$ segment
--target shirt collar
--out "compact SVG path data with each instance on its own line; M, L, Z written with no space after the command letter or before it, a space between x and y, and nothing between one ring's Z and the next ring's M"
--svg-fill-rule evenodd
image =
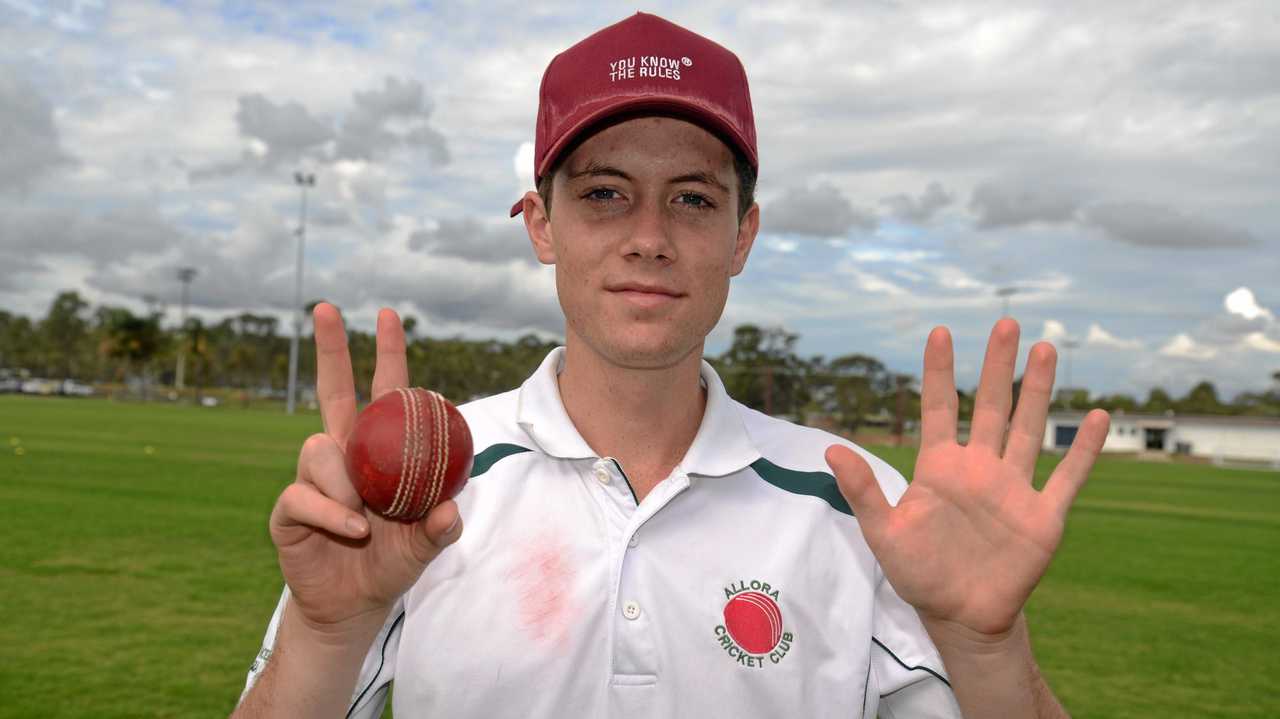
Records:
M735 402L728 396L720 379L710 364L702 360L699 379L707 391L707 402L699 429L678 469L689 475L722 476L745 468L761 456L748 434ZM585 441L567 414L559 392L558 375L563 368L564 347L553 349L518 391L517 422L545 454L564 459L594 458L596 454Z

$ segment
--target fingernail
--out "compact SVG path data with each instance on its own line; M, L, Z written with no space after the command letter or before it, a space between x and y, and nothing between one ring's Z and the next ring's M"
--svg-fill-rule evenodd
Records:
M460 514L455 516L455 518L449 527L445 530L444 534L449 535L453 534L458 528L460 525L461 519Z
M357 536L362 536L367 532L368 528L367 522L362 518L351 516L346 519L346 526L351 534Z

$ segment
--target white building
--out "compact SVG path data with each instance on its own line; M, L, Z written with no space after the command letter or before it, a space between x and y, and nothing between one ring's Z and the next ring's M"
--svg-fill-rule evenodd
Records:
M1280 419L1261 417L1127 414L1115 411L1112 415L1110 431L1103 448L1103 452L1116 452L1181 454L1218 460L1272 463L1280 467ZM1053 412L1046 420L1044 449L1064 450L1070 445L1084 416L1084 412Z

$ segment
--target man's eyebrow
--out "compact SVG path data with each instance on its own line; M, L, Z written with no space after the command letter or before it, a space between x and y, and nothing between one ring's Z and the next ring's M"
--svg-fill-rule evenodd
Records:
M568 174L568 180L574 180L582 177L591 176L609 176L618 177L627 180L632 180L631 176L622 170L615 167L604 165L592 159L583 169Z
M627 180L633 179L628 173L616 167L603 164L591 159L583 169L568 173L567 180L574 180L584 177L612 176ZM717 188L724 192L729 192L729 188L714 175L705 171L696 171L677 176L668 180L668 184L676 184L684 182L700 183Z
M684 182L692 182L704 184L717 188L728 194L729 188L711 173L703 171L699 171L680 175L669 180L669 184L676 184Z

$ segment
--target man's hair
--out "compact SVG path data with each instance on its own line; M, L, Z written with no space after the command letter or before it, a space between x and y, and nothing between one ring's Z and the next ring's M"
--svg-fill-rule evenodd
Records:
M738 180L738 221L740 222L754 202L754 196L757 180L757 172L743 153L731 147L735 173ZM554 165L539 181L536 188L543 201L548 217L551 213L553 180L570 153L565 151Z

